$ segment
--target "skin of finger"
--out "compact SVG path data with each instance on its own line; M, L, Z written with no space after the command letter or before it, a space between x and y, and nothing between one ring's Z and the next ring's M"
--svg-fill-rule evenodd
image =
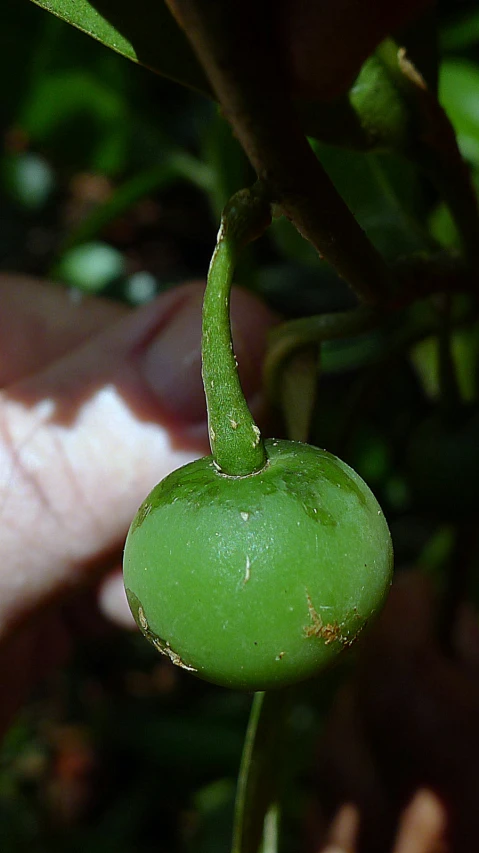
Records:
M0 449L3 477L0 512L4 534L0 543L0 636L7 636L16 625L57 594L67 595L93 574L96 561L106 566L112 550L118 548L138 505L154 484L172 468L191 460L198 452L174 446L173 426L166 423L160 406L141 384L134 362L129 358L125 337L129 335L133 348L153 334L189 294L184 291L163 302L155 312L151 306L107 330L105 334L48 367L47 370L9 388L0 405L2 445Z
M477 722L479 711L479 679L461 661L448 659L443 653L434 637L434 593L429 581L415 572L407 572L393 589L390 602L363 647L359 662L357 678L344 688L336 702L321 746L317 771L319 780L326 779L330 810L349 799L359 804L361 813L361 846L369 851L384 850L390 844L400 809L418 787L428 785L440 791L450 816L450 836L457 842L453 849L474 851L478 830L477 809L473 803L479 786L479 742ZM326 795L320 788L320 799Z
M0 273L0 351L2 355L0 366L0 387L19 381L33 372L37 372L86 341L126 314L130 309L118 302L85 295L61 285L45 282L30 277Z
M457 757L456 751L466 731L473 732L471 724L479 710L479 682L476 674L463 667L460 661L448 657L442 651L435 633L437 602L430 580L417 572L406 572L396 582L382 616L364 644L356 684L356 699L365 724L379 736L385 724L395 726L395 738L390 741L390 747L398 752L403 749L415 750L417 764L422 760L425 766L437 746L449 743L452 736L457 740L456 749L448 752L448 769L442 768L444 779L449 778ZM465 749L476 748L479 744L476 736Z
M309 832L311 839L307 849L316 852L319 842L328 837L336 815L343 803L355 803L360 814L359 832L364 845L358 849L366 849L372 853L387 850L393 838L397 810L391 802L382 777L375 763L357 711L357 705L352 682L343 685L336 695L318 746L313 775L314 785L318 801L311 807Z
M479 679L460 660L445 656L435 635L431 592L427 597L425 582L410 576L401 590L401 607L398 598L389 612L392 616L391 622L386 628L388 610L384 614L377 638L371 633L366 653L360 663L355 690L356 709L375 764L383 780L385 788L401 799L407 798L416 787L427 785L440 792L450 817L450 836L464 853L475 848L479 826L478 814L474 802L479 785ZM409 616L412 612L418 619L422 613L427 630L417 630L411 625L411 633L416 635L415 642L409 644L402 635L409 630Z
M335 848L348 853L354 853L358 835L360 816L358 807L351 803L344 803L338 810L330 826L328 843L325 849L327 851Z
M6 636L23 620L53 599L74 593L83 583L91 583L117 556L129 524L141 501L156 482L172 470L208 449L203 442L187 443L178 423L144 383L138 369L141 350L190 298L197 300L197 285L181 287L124 319L39 374L8 388L1 400L0 425L4 445L0 449L0 471L4 480L0 494L0 513L4 534L0 542L0 635ZM237 315L235 322L248 330L257 300L245 295L239 306L243 320Z
M447 821L445 808L437 796L429 790L419 790L401 816L397 836L392 853L438 853L443 845Z
M393 3L388 0L298 0L283 0L278 11L278 29L282 53L289 68L293 93L298 97L329 101L342 94L350 87L362 64L384 38L414 21L425 10L432 5L432 0L404 0L400 3Z

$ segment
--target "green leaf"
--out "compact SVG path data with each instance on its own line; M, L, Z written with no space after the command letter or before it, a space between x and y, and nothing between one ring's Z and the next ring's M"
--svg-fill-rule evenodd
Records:
M454 330L451 339L452 356L455 369L461 397L464 401L473 402L476 395L476 366L479 347L477 333L477 326ZM440 383L437 344L436 336L430 336L417 343L411 350L411 361L422 383L426 395L432 400L440 399Z
M448 52L461 51L476 44L479 40L479 11L476 9L472 9L448 25L444 27L440 35L440 48L442 53Z
M479 103L478 99L479 83L479 67L474 63L463 60L445 60L441 66L439 86L439 98L449 117L456 131L458 144L464 157L476 165L479 165Z
M209 94L209 84L186 38L163 2L156 0L138 0L134 3L123 0L74 0L32 0L38 5L81 30L120 54L182 84Z
M362 153L342 150L313 140L312 147L343 199L349 207L372 242L388 260L394 260L400 256L430 248L430 239L423 222L425 203L422 186L415 167L405 159L389 153Z
M127 106L121 95L102 81L92 72L82 69L68 69L45 74L36 79L31 92L19 113L18 122L34 144L48 147L57 162L61 161L108 174L115 174L123 168L126 157L129 129Z
M287 435L291 440L307 442L309 438L311 422L316 401L316 391L320 366L320 352L318 346L313 345L298 351L287 361L282 371L280 392L283 414L285 422Z
M240 188L254 182L254 175L245 154L233 132L231 127L224 117L216 104L211 104L200 130L200 141L201 155L204 162L210 165L213 180L210 189L210 201L215 217L219 219L222 210L229 198Z

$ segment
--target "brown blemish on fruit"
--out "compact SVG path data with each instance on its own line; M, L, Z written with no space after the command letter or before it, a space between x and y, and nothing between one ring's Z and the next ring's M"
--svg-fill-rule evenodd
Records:
M150 629L143 609L141 605L138 605L138 623L144 635L152 644L158 652L168 657L174 665L176 665L188 671L197 671L196 668L190 666L184 663L179 655L172 649L167 641L165 641L159 637Z
M188 671L196 672L197 669L184 663L179 655L173 651L168 643L153 635L151 642L157 650L159 652L169 658L173 664Z
M316 637L322 639L326 646L338 641L344 646L350 645L349 639L343 636L340 625L336 622L324 624L320 615L315 609L309 593L307 595L308 609L312 624L304 627L304 633L307 638Z
M176 652L170 647L169 643L156 635L150 628L142 605L134 593L127 589L126 593L129 605L138 626L145 637L155 648L156 650L170 659L172 663L188 671L197 672L196 668L186 664Z

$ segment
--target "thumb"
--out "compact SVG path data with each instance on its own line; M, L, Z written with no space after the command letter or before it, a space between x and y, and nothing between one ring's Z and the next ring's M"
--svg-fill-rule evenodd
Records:
M201 307L204 286L191 283L166 293L156 301L131 314L40 373L5 389L0 400L0 513L3 533L0 542L0 638L5 638L15 626L40 607L92 581L118 557L130 521L147 492L167 473L207 450L205 406L201 381ZM274 316L257 298L240 289L232 297L232 327L243 386L257 417L261 410L260 365L265 350L267 333Z

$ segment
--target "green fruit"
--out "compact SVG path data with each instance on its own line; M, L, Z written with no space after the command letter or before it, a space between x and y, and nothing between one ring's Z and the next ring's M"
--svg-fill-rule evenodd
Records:
M261 690L293 683L320 671L351 645L382 604L391 582L392 550L388 526L378 504L368 487L352 469L331 454L294 441L265 441L267 463L261 470L248 476L230 476L220 473L212 457L205 457L172 473L151 492L131 525L125 549L124 578L131 609L141 630L159 651L206 680L236 689Z

